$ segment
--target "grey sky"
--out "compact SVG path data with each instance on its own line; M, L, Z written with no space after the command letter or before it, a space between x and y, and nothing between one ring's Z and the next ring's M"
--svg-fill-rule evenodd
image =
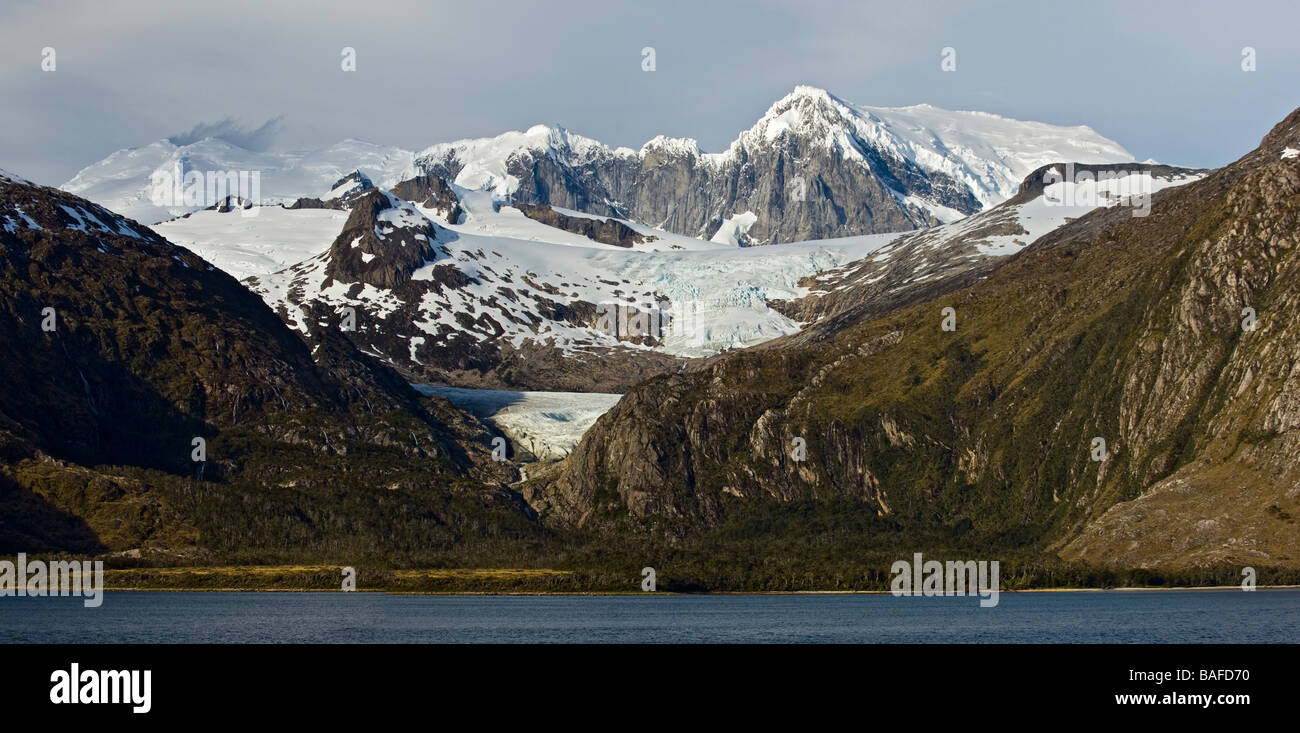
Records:
M1244 153L1300 102L1300 5L1290 2L980 2L772 2L623 2L616 0L298 3L236 0L213 3L0 0L0 167L52 185L111 152L234 119L273 149L311 148L350 137L416 149L455 138L491 135L548 121L610 144L636 147L657 134L696 137L705 151L719 151L797 83L819 85L854 103L890 106L923 103L1061 124L1086 124L1126 146L1137 158L1200 166L1218 166ZM357 49L357 72L340 71L340 49ZM941 48L956 48L957 71L940 71ZM1242 47L1256 48L1257 72L1241 71ZM655 47L657 71L641 71L641 48ZM41 71L41 48L56 49L57 71Z

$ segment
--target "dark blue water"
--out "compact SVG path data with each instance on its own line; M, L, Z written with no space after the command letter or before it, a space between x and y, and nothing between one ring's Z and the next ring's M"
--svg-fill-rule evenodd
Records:
M880 595L577 596L553 597L467 596L395 596L365 593L107 593L101 608L87 609L75 598L0 598L0 643L256 642L269 643L424 642L755 643L934 643L1259 642L1300 642L1300 590L1190 591L1003 593L996 608L980 608L972 597L933 598Z

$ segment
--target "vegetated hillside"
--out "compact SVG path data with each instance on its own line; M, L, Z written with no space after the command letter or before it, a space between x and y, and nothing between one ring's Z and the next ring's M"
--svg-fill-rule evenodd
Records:
M1300 471L1295 460L1300 444L1300 256L1300 159L1284 151L1300 147L1300 110L1275 127L1253 153L1199 181L1157 194L1149 217L1135 217L1124 207L1096 211L1043 237L977 283L811 339L800 336L717 358L701 371L655 378L638 387L598 421L569 458L529 484L524 494L551 522L602 531L633 527L683 540L758 511L780 512L780 505L867 508L883 522L860 524L856 545L870 547L884 524L915 536L941 532L957 547L1039 551L1089 563L1170 568L1231 563L1295 567L1300 561ZM793 439L806 440L807 460L792 460ZM956 331L940 329L946 307L955 308ZM1243 330L1244 308L1257 312L1257 330ZM1092 461L1095 437L1106 441L1106 459Z
M312 351L252 292L186 249L174 246L147 228L70 194L0 175L0 352L0 379L0 545L8 552L158 550L171 553L240 552L251 555L295 548L359 554L403 547L436 547L510 527L526 535L536 531L528 509L503 483L515 478L514 470L489 460L491 435L479 422L440 399L419 396L389 368L358 352L338 331L335 314L316 313ZM206 461L195 462L195 437L205 440Z

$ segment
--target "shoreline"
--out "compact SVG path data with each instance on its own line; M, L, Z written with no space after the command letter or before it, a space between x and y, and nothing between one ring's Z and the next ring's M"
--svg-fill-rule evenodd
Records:
M890 595L893 591L885 590L737 591L704 591L696 593L687 593L668 591L504 591L420 591L369 589L360 588L346 593L363 594L440 596L554 596L558 597L611 596L646 596L661 595L684 596L849 595ZM192 587L116 587L106 586L103 592L182 592L217 593L345 593L341 590L313 588L258 588L238 587L216 588ZM1228 586L1134 587L1094 588L1039 588L998 590L999 594L1036 593L1144 592L1149 591L1242 591L1241 586ZM1255 590L1289 590L1300 589L1300 585L1258 585Z

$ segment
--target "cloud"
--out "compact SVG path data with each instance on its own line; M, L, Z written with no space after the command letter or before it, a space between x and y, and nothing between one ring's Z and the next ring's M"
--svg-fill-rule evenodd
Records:
M281 117L277 117L268 120L259 127L252 129L246 127L229 117L214 123L199 123L187 132L171 136L167 140L178 146L187 145L209 137L219 139L255 152L262 152L268 150L281 130Z

